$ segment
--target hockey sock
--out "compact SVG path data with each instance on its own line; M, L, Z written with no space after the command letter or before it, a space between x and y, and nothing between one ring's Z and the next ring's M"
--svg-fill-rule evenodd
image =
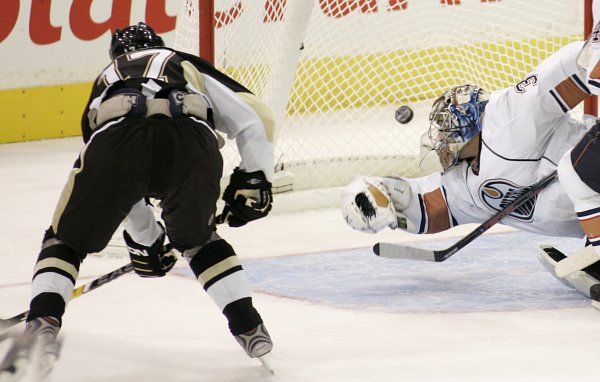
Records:
M42 245L42 248L35 266L32 282L32 298L30 304L30 311L26 321L30 321L38 317L50 316L55 317L60 320L70 299L78 274L80 264L82 259L85 255L79 253L55 238L51 228L46 231Z
M206 291L226 317L228 321L230 330L233 335L241 334L259 325L262 321L261 317L253 306L250 291L250 287L242 267L232 247L224 240L218 237L218 240L211 241L204 246L184 251L183 256L187 259L194 274Z

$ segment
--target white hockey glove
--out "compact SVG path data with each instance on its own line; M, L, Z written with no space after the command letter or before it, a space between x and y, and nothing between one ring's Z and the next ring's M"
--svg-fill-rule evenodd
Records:
M390 178L381 178L357 177L352 180L345 190L342 196L342 214L348 225L357 230L369 233L376 233L387 227L392 229L399 228L406 228L406 217L401 213L402 209L396 209L396 205L405 208L405 201L410 199L410 189L407 184L400 179ZM390 183L388 187L384 182Z
M251 221L266 217L272 208L272 184L266 178L265 174L260 170L252 172L245 172L236 167L230 178L229 184L225 190L222 198L226 204L222 213L217 217L216 222L219 223L227 222L230 227L240 227Z
M171 270L177 261L177 257L172 251L172 247L170 243L165 245L165 232L163 226L159 223L162 230L161 236L149 247L135 242L126 230L123 231L124 238L131 260L135 272L142 277L162 277Z

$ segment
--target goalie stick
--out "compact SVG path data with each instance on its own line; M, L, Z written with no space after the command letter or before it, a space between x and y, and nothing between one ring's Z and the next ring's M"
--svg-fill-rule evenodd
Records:
M374 245L373 252L377 255L383 257L440 262L444 261L460 250L510 214L525 202L534 197L557 178L557 172L555 171L545 177L535 184L525 188L526 192L507 205L504 209L500 211L467 235L451 246L445 249L439 250L433 250L414 247L406 245L387 243L378 243Z
M127 273L133 271L133 265L130 263L126 265L102 276L88 283L74 289L72 293L72 298L76 298L112 281ZM7 329L25 320L29 312L28 310L13 317L6 319L0 319L0 329Z

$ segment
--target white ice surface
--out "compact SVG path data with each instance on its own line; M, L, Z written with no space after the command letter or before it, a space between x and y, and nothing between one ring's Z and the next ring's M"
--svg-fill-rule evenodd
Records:
M178 273L156 280L144 280L130 274L73 301L68 307L62 333L65 337L64 351L53 376L54 381L293 381L599 381L598 363L600 359L600 313L569 289L548 279L533 260L511 267L511 261L489 263L476 258L478 249L498 258L522 255L511 250L511 244L522 239L501 226L493 231L509 233L479 239L485 245L457 255L436 268L421 269L415 264L389 262L389 268L365 249L361 258L347 249L368 247L378 240L401 242L461 236L466 230L455 230L440 236L419 238L389 231L373 236L350 231L334 209L274 215L240 229L219 228L220 234L232 243L255 282L264 281L253 297L276 343L272 356L277 375L271 376L262 371L257 362L246 357L230 335L223 317L195 280L185 276L183 260ZM27 309L31 272L45 228L49 225L54 206L81 144L78 138L0 145L0 317L9 317ZM460 295L468 289L483 290L500 277L504 266L516 272L515 289L527 292L530 286L548 302L543 309L526 306L514 310L464 309L463 302L477 307L476 295ZM424 304L425 312L403 312L401 299L411 293L429 297L421 288L434 288L438 279L448 286L434 298L456 301L453 310L441 313ZM124 265L126 258L89 256L82 266L80 283ZM283 265L290 271L290 279L302 280L282 290L270 283L282 276ZM363 296L346 307L341 292L345 287L360 290ZM526 277L529 267L548 289L538 289L535 282ZM573 296L573 305L558 304L553 309L552 299ZM311 283L320 284L320 295L310 292ZM535 248L527 248L522 256L535 257ZM461 277L460 261L465 261L465 277ZM329 292L325 277L331 269ZM327 302L319 299L324 295L335 296ZM503 285L504 291L511 289L511 283ZM0 355L7 347L0 342ZM340 263L332 254L340 252ZM341 274L347 262L348 274ZM513 295L513 302L518 302L518 293Z

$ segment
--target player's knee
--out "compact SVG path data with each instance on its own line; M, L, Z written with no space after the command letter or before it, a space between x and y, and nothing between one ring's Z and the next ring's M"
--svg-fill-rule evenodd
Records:
M225 277L243 269L232 246L214 232L211 237L205 244L183 251L183 256L188 262L192 271L200 282L206 291L214 284Z
M80 264L85 258L87 254L74 249L56 237L56 236L51 226L45 232L40 253L38 257L36 268L39 271L48 268L63 269L63 273L72 274L73 275L73 282L75 281ZM50 266L45 266L44 264L48 264Z
M393 202L389 192L384 184L377 178L361 177L356 177L347 186L342 195L342 203L341 210L344 218L351 227L357 230L370 233L375 233L382 230L386 227L397 228L398 224Z

